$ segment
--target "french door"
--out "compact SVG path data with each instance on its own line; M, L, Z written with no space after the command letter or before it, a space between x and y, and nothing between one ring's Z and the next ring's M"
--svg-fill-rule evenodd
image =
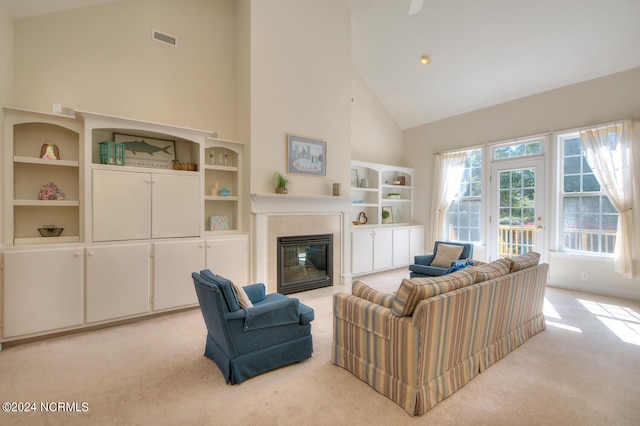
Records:
M491 168L490 242L489 259L494 260L498 258L514 257L529 251L535 251L542 254L545 248L545 229L544 214L545 210L544 159L524 159L504 160L492 164Z

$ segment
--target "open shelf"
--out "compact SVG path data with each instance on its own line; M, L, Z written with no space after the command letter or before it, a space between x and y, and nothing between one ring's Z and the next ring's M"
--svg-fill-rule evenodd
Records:
M3 215L4 243L8 245L22 245L79 242L82 204L81 199L81 123L71 117L8 108L4 108L5 125L4 164L4 189L5 199ZM55 184L64 195L64 200L39 200L39 194L42 188L49 183ZM65 237L40 237L37 229L45 225L53 225L65 228ZM56 158L45 158L50 153Z
M412 223L413 217L412 213L413 201L413 189L411 185L413 177L413 169L396 166L358 161L351 161L352 175L351 197L352 201L362 200L362 202L352 204L352 221L356 221L361 212L364 211L368 218L367 225L374 225L387 226ZM393 223L382 223L382 212L384 206L391 206L393 211ZM399 198L388 198L389 193L399 194ZM361 187L362 179L366 180L367 187Z

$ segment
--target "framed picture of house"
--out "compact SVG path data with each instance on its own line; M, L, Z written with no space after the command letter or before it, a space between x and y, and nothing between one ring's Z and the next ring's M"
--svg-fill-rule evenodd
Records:
M326 142L309 138L292 135L287 135L287 169L288 173L293 173L320 176L326 176Z
M165 169L173 169L173 162L176 158L175 153L175 141L169 140L157 139L145 137L114 133L114 141L124 145L125 155L125 166Z

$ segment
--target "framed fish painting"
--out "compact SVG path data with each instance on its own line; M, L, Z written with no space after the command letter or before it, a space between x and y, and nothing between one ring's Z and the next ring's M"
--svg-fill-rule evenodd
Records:
M125 166L165 169L172 169L175 158L175 141L136 136L114 133L114 141L124 145L125 155Z

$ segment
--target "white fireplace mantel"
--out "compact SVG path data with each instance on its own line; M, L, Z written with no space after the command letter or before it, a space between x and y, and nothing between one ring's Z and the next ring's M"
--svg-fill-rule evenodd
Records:
M251 194L251 212L255 214L294 213L318 213L341 212L350 212L351 208L351 201L348 197L315 195L279 194L263 193Z
M339 274L342 279L336 279L338 274L334 273L334 284L343 284L351 281L350 242L350 230L352 205L350 198L339 196L310 195L263 193L251 193L252 233L254 237L253 252L254 266L253 271L255 282L264 282L267 286L269 291L275 291L273 283L269 283L269 269L276 265L269 265L269 218L276 216L304 216L308 215L334 217L334 221L337 215L340 221L340 269Z

